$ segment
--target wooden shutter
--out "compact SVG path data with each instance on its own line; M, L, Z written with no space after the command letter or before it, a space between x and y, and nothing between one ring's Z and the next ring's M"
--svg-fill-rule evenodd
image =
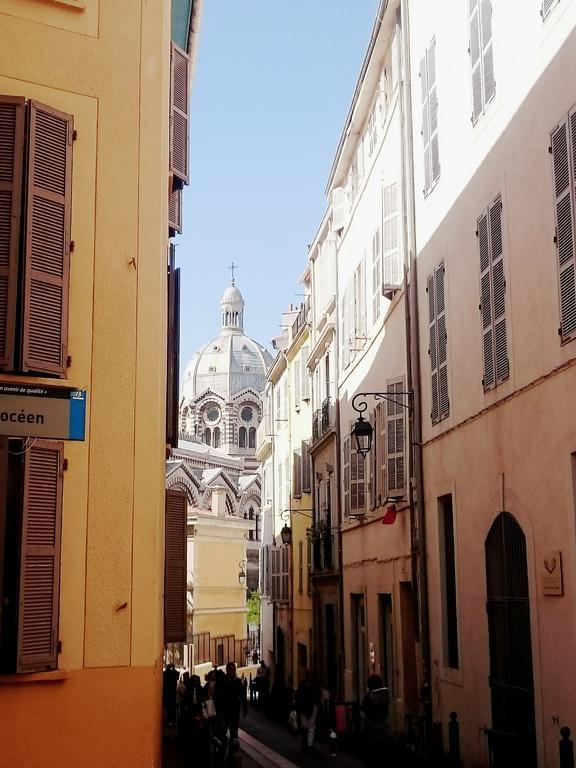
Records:
M484 109L495 95L494 65L493 56L492 29L492 5L491 0L480 0L481 42L482 46L483 102Z
M395 398L386 401L386 428L387 438L386 442L387 452L387 496L401 496L405 494L406 486L405 459L405 420L404 395L397 394ZM404 382L400 380L387 384L387 394L392 396L404 391Z
M483 344L483 384L485 391L507 378L509 374L509 366L507 348L507 340L505 296L506 286L504 271L502 225L501 220L502 204L499 196L480 217L477 222L477 230L480 258L480 284Z
M301 445L302 467L302 491L305 493L311 493L311 466L309 448L309 443L306 441L302 441Z
M296 498L301 498L302 494L302 458L298 452L294 451L293 456L292 474L293 476L293 496Z
M444 273L444 265L440 264L427 279L427 285L429 316L429 351L431 370L431 392L432 396L431 411L431 419L434 424L449 414L448 380L447 373L447 336L445 306Z
M401 282L400 257L398 243L397 189L397 184L394 183L384 189L383 220L384 246L384 290L389 291L398 288Z
M182 188L177 188L169 191L169 213L168 217L169 235L171 238L176 233L182 233Z
M431 186L431 181L430 170L431 166L430 159L430 131L428 101L428 92L426 70L426 55L420 60L419 71L421 83L422 107L422 125L421 132L423 140L424 152L424 194L427 194Z
M186 642L187 595L187 537L187 497L185 492L167 488L165 500L165 560L164 595L164 643Z
M25 110L25 99L6 96L0 96L0 369L6 371L14 371L14 343L20 245L20 219L21 213Z
M343 487L344 509L345 516L348 516L350 512L350 455L351 439L348 435L343 442Z
M341 229L344 227L345 219L347 212L347 191L342 187L337 187L332 190L332 231L336 231Z
M171 250L170 265L168 271L167 285L168 289L167 347L166 434L166 443L174 448L178 447L179 429L178 418L179 396L179 367L180 331L180 268L174 268L174 259L173 250Z
M301 383L302 379L301 366L301 361L297 359L294 363L293 375L294 377L294 404L297 409L300 407L301 393Z
M281 590L280 599L283 601L289 601L289 588L290 566L290 546L285 545L280 548L281 583Z
M24 475L21 559L19 591L17 655L16 671L23 672L56 669L57 664L62 497L63 443L43 440L37 440L23 455Z
M469 4L470 14L470 44L472 95L472 122L475 123L495 94L496 86L494 76L493 45L492 40L492 9L491 0L470 0Z
M378 506L382 504L387 492L386 479L386 425L385 402L381 402L377 404L374 413L374 439L375 443L374 460L374 478L373 482L374 506Z
M365 491L366 485L366 463L365 458L359 454L353 448L350 452L350 514L363 514L366 509L366 495Z
M562 342L569 341L576 334L576 302L574 224L574 178L576 178L576 146L576 110L569 115L571 131L568 120L564 119L553 132L551 138L555 198L556 242L559 276L560 306L560 333Z
M71 207L72 147L73 117L32 101L29 114L28 173L26 184L26 197L27 201L25 241L22 358L22 370L54 374L65 378L67 371L67 340Z
M420 64L420 72L422 95L422 134L424 146L424 194L428 194L434 186L440 175L438 134L438 102L436 84L435 51L435 39L433 38Z
M170 171L180 183L189 183L189 93L190 89L189 80L189 56L172 42L171 47L171 95L170 102L171 106L170 127Z
M307 361L309 353L309 347L305 345L302 349L301 358L301 399L308 402L310 398L310 376L307 365Z
M271 586L270 594L272 602L280 600L281 581L280 570L280 551L277 546L270 547L271 579L270 578Z
M380 306L382 291L381 255L381 244L380 231L378 228L372 237L372 293L373 297L372 312L372 321L374 322L378 319L380 312Z
M554 6L558 4L559 0L543 0L541 7L541 15L543 20L545 20L550 12Z
M483 109L482 86L482 68L481 53L480 30L480 24L478 0L471 0L470 5L470 41L469 48L471 63L472 108L472 122L475 123L481 114Z

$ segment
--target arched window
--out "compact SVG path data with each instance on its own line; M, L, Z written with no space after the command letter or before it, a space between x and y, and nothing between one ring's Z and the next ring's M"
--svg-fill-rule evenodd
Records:
M211 432L210 428L206 427L204 431L204 443L210 446L211 444Z
M217 426L214 430L213 435L213 447L217 448L220 447L220 430Z
M245 427L240 427L239 432L239 447L242 448L246 448L246 446L247 432Z
M252 427L249 430L249 448L254 449L255 449L256 439L256 428Z

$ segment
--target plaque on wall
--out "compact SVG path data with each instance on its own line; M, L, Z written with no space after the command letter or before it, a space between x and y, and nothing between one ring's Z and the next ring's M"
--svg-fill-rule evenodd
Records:
M561 551L549 551L544 553L541 563L541 581L544 595L557 596L563 595L563 585L562 570Z

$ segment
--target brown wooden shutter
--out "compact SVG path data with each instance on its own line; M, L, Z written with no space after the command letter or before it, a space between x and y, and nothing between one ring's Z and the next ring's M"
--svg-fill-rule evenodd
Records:
M403 379L395 382L387 384L387 393L390 398L386 402L386 425L387 439L386 443L387 459L387 487L386 492L388 496L404 496L406 489L405 444L406 434L405 423L406 409L402 406L404 396L398 393L405 391L405 385Z
M14 367L14 345L20 241L20 223L22 196L22 183L25 104L24 99L7 96L0 96L0 370L12 371Z
M311 493L311 461L308 441L302 441L301 444L302 468L302 491L305 493Z
M176 233L182 233L182 188L171 189L169 193L169 214L168 218L169 230L169 236L172 237Z
M165 503L165 572L164 595L164 643L186 642L187 595L187 566L186 562L187 548L186 532L187 526L187 497L184 491L167 489Z
M58 622L60 570L63 451L63 443L37 439L33 446L24 453L24 481L18 621L17 672L27 672L57 668Z
M189 56L172 42L171 49L171 106L170 129L170 171L176 179L183 183L188 183L189 177L188 167L189 143Z
M178 445L179 429L178 408L179 404L179 357L180 335L180 268L174 268L174 258L172 253L168 273L168 312L167 335L167 366L166 443L174 448Z
M62 377L66 377L71 206L72 140L73 117L31 101L30 114L28 158L28 176L26 184L26 219L24 281L22 370L56 374Z

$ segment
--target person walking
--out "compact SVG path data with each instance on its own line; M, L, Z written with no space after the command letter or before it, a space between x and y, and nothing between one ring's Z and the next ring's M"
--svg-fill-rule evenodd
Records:
M367 768L374 768L381 765L387 755L389 746L389 690L383 684L381 677L375 673L367 678L367 692L363 698L360 707L364 733L364 761Z
M322 695L321 688L312 669L307 669L304 678L300 683L297 689L294 699L294 707L299 716L302 730L302 746L305 751L311 751L313 748L313 744L317 720L320 709L321 699Z
M226 666L226 674L222 681L220 695L217 694L217 708L220 704L222 723L222 734L225 740L229 736L229 753L231 754L237 750L239 744L238 739L238 732L240 713L246 716L247 712L247 703L246 690L242 681L237 675L235 662L229 662Z
M167 722L169 727L173 727L176 723L176 690L179 677L179 673L176 669L174 663L168 663L163 673L163 701L166 711Z

